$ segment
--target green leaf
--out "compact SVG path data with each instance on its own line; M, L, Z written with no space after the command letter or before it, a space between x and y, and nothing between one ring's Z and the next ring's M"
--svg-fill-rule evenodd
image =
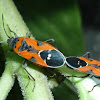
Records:
M0 41L4 41L8 38L4 32L3 26L2 23L2 14L3 12L5 27L7 32L9 36L15 36L9 30L7 26L7 24L9 25L10 29L17 33L19 37L20 36L26 36L27 31L28 32L32 31L31 32L36 39L39 40L43 41L47 40L51 38L55 39L57 48L66 56L79 56L83 55L84 49L84 43L82 31L81 26L81 21L80 14L77 1L75 0L67 0L63 1L59 0L58 1L54 0L53 1L49 0L36 0L38 1L32 0L25 1L20 0L15 1L15 3L17 7L21 14L20 16L15 6L11 0L1 0L0 3ZM37 66L32 63L28 63L28 65L27 69L35 79L35 82L31 79L28 87L26 88L27 85L29 81L29 79L26 72L25 71L22 67L22 65L23 59L16 54L14 53L8 53L6 52L10 49L7 44L8 43L3 43L2 46L4 50L6 61L6 65L5 70L1 77L0 82L1 92L5 93L3 97L2 93L1 93L0 98L2 97L2 99L1 100L5 99L9 92L14 82L14 78L12 76L16 74L18 79L19 84L21 88L22 92L23 95L26 100L53 100L53 97L51 92L48 86L47 77L43 74L44 70L44 69ZM85 99L92 100L90 99L96 100L99 95L98 96L99 90L100 92L99 87L97 87L90 93L87 91L91 90L95 83L94 83L92 79L88 78L84 79L76 78L72 77L74 78L70 78L70 81L74 82L74 83L78 90L78 96L80 96L80 100L87 100ZM68 81L68 85L65 80L63 84L63 85L60 86L62 90L56 90L60 87L54 89L53 91L55 100L61 100L63 97L63 100L69 99L72 100L77 100L77 96L75 92L75 88L73 88ZM81 76L86 74L82 73L81 73L68 68L65 66L62 67L57 69L60 73L66 76L71 75L77 75ZM10 84L4 84L5 82L6 76L10 79L6 81ZM25 21L30 30L30 31L29 31L24 22L22 19L22 16ZM66 84L70 87L72 87L70 91L68 87L65 88ZM57 84L54 77L54 83L52 83L52 85ZM32 92L34 86L35 85L34 93L33 90ZM7 87L5 92L5 86ZM88 85L85 83L89 83Z
M17 54L10 52L6 52L10 49L7 43L3 43L2 46L4 50L5 54L6 62L5 70L2 75L0 81L1 92L2 92L0 95L0 100L4 100L8 94L10 90L11 89L14 82L14 80L13 76L17 76L19 83L20 86L22 91L22 94L26 100L53 100L53 97L47 84L47 77L43 75L42 70L43 69L32 64L28 64L27 68L26 68L29 73L34 77L35 81L31 79L30 82L27 74L22 66L23 58L19 57ZM17 35L21 37L22 36L26 36L27 31L29 34L29 31L24 22L21 16L17 10L14 4L11 0L1 0L0 3L0 22L2 22L2 23L0 23L1 30L0 31L0 40L4 41L8 39L4 31L4 28L5 26L5 29L7 33L10 37L14 36L13 32L9 32L11 31L8 29L10 28L10 29L16 33L17 33ZM4 22L4 26L3 28L3 20ZM7 84L5 84L5 81L7 81ZM27 86L28 82L30 84ZM3 93L5 94L2 95L2 93ZM34 87L34 92L33 90ZM2 16L3 14L3 18ZM7 78L9 79L6 79Z

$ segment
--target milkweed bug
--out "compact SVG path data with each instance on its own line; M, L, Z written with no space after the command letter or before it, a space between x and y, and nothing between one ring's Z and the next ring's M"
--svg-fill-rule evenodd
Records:
M68 66L68 67L72 68L81 72L86 72L84 73L90 74L96 76L100 76L100 61L94 60L90 58L90 53L88 53L88 58L83 57L85 56L81 57L66 57L66 63Z
M49 40L42 42L44 41L39 41L34 39L30 39L30 35L29 34L25 35L28 37L18 37L16 33L14 32L9 28L10 31L14 33L15 37L14 39L14 37L10 37L8 36L4 26L4 21L3 24L4 30L9 39L7 41L8 45L12 47L15 52L20 56L32 62L41 66L53 68L57 68L63 66L65 64L66 60L64 55L58 50L53 46L49 44L51 42L55 40L51 39Z
M90 58L90 52L87 52L86 54L81 57L66 57L66 65L71 68L78 71L83 72L89 74L86 76L81 76L83 77L80 76L79 78L84 78L90 75L92 76L99 77L100 77L100 61L95 60ZM87 55L89 57L85 58L87 57L83 57ZM92 91L94 87L98 85L96 85L92 88ZM73 75L72 77L74 77ZM76 75L75 77L77 77ZM99 83L98 86L99 85L100 85Z
M28 64L26 64L28 60L40 66L42 66L52 68L57 68L63 66L65 64L66 60L65 56L57 49L53 46L49 44L51 42L55 40L51 39L49 40L42 42L44 41L39 41L34 39L30 39L30 35L28 34L26 34L26 37L18 37L16 33L14 32L8 27L10 31L10 32L14 33L15 37L16 38L12 37L8 36L8 35L5 29L4 25L4 21L3 14L2 15L3 27L6 34L9 39L7 41L8 45L12 47L13 51L15 51L15 53L16 53L20 56L24 58L25 58L25 60L23 64L23 66L28 75L35 80L26 69L26 65Z

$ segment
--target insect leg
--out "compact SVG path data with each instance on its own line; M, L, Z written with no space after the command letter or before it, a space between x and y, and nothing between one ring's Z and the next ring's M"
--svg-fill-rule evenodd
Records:
M94 85L90 91L87 92L92 92L95 87L99 85L100 85L100 83L99 83L95 85ZM99 78L99 76L94 76L95 78ZM93 76L92 75L92 77L93 77Z
M92 92L95 87L99 85L100 85L100 83L95 85L94 85L90 91L87 92Z
M0 43L6 43L8 41L0 41Z
M54 39L50 39L43 42L49 43L54 42L56 48L57 48L56 45L56 43Z
M8 53L11 52L15 51L12 49L13 50L8 50Z
M26 33L26 37L29 38L31 37L31 33Z
M86 52L83 56L83 57L87 56L89 60L91 57L91 53L90 52Z
M50 39L45 41L43 41L48 43L55 42L55 40L54 39Z
M70 77L74 77L81 78L85 78L91 75L89 74L85 75L87 76L73 76L75 75L69 76L65 76L69 78Z
M23 66L23 67L27 73L28 75L29 81L26 87L29 85L30 81L30 76L34 81L35 83L35 80L33 76L28 72L26 68L27 66L27 61L29 60L25 59L22 66ZM33 91L34 91L35 86L34 84Z

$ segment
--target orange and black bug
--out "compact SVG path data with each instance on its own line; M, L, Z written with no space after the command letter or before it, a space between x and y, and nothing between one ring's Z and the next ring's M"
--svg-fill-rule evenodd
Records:
M10 31L14 33L15 37L16 38L12 37L11 38L7 35L9 39L7 41L8 45L12 47L15 52L20 56L32 62L41 66L53 68L57 68L62 66L64 65L66 60L63 54L53 46L48 43L53 41L53 39L48 40L44 42L28 38L30 37L27 33L27 37L18 37L17 34L10 30ZM5 27L4 29L5 33L7 34L6 30L5 32ZM3 22L3 26L4 28L4 24Z
M32 62L41 66L53 68L57 68L62 66L64 65L66 60L64 55L58 50L53 46L49 44L51 42L55 40L52 39L45 41L44 42L33 39L30 39L30 35L28 34L26 34L26 37L18 37L16 33L14 32L9 28L10 32L13 32L15 36L16 37L12 37L8 36L4 26L4 22L3 15L2 13L3 27L6 34L9 39L7 41L8 45L11 46L14 51L20 56Z
M86 76L78 77L80 78L84 78L90 75L98 78L99 76L100 78L100 61L95 60L90 58L90 54L88 51L86 54L81 57L66 57L66 65L71 68L78 71L83 72L89 74ZM95 86L100 85L100 84L96 84L98 85L94 85L94 87L92 89L92 91ZM88 58L84 57L84 56L88 55ZM72 77L76 77L78 76L74 76Z
M65 64L66 60L64 55L58 50L53 46L49 44L51 42L55 40L52 39L45 41L44 42L33 39L30 39L30 35L28 34L26 34L26 37L18 37L16 33L14 32L8 27L10 31L10 32L14 33L15 37L12 37L8 36L8 35L5 29L3 14L2 13L2 18L4 31L5 33L9 39L7 41L8 45L12 47L13 51L19 55L20 56L26 59L25 60L23 63L23 67L27 73L30 80L30 76L35 82L35 80L31 75L26 69L27 61L30 61L40 66L53 68L57 68L63 66Z
M56 68L60 67L64 65L66 61L65 56L58 50L53 46L49 44L51 42L55 40L52 39L45 41L44 42L33 39L30 39L30 35L28 33L26 37L18 37L16 33L14 32L9 28L10 32L13 32L15 36L16 37L12 37L8 36L4 26L4 24L3 13L2 15L3 27L6 34L9 39L7 41L8 45L12 47L13 51L14 51L20 56L24 58L25 58L25 60L23 64L24 68L28 74L30 76L34 79L28 72L25 67L26 65L26 63L28 60L40 66L48 67L52 68Z
M96 76L100 76L100 61L94 60L89 57L90 54L88 52L88 58L82 57L67 57L66 59L66 63L68 67L72 68L81 72L86 72L84 73L90 74Z

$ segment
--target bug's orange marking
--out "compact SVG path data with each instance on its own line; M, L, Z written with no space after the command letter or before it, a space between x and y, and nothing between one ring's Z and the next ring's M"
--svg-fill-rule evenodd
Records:
M29 38L22 37L18 37L19 41L18 40L16 44L16 48L14 48L14 51L20 56L24 57L24 58L29 60L30 59L33 57L36 59L36 64L40 65L43 64L41 65L47 67L47 64L43 61L45 60L41 59L37 53L33 53L32 51L28 51L26 50L18 52L19 48L21 45L22 40L25 39L25 43L26 41L27 45L33 47L31 48L38 50L36 51L45 50L51 50L56 49L56 48L49 44L45 42L41 42L44 44L40 46L37 45L37 41ZM35 62L34 61L34 63L35 63Z
M25 50L18 53L18 54L23 57L27 59L28 60L32 58L33 57L35 57L36 63L36 64L40 65L43 64L41 65L47 67L47 64L43 61L45 60L41 59L37 53L27 52L27 50ZM35 63L35 62L34 61L34 63Z
M88 65L83 67L78 68L77 70L79 71L89 73L87 72L91 70L95 75L100 76L100 68L97 66L100 66L100 61L94 60L90 60L83 57L77 57L80 59L88 63Z
M43 45L39 46L37 45L37 41L29 38L25 38L26 43L31 46L37 50L40 50L38 51L43 50L52 50L56 48L51 45L45 42L41 42L44 43Z

